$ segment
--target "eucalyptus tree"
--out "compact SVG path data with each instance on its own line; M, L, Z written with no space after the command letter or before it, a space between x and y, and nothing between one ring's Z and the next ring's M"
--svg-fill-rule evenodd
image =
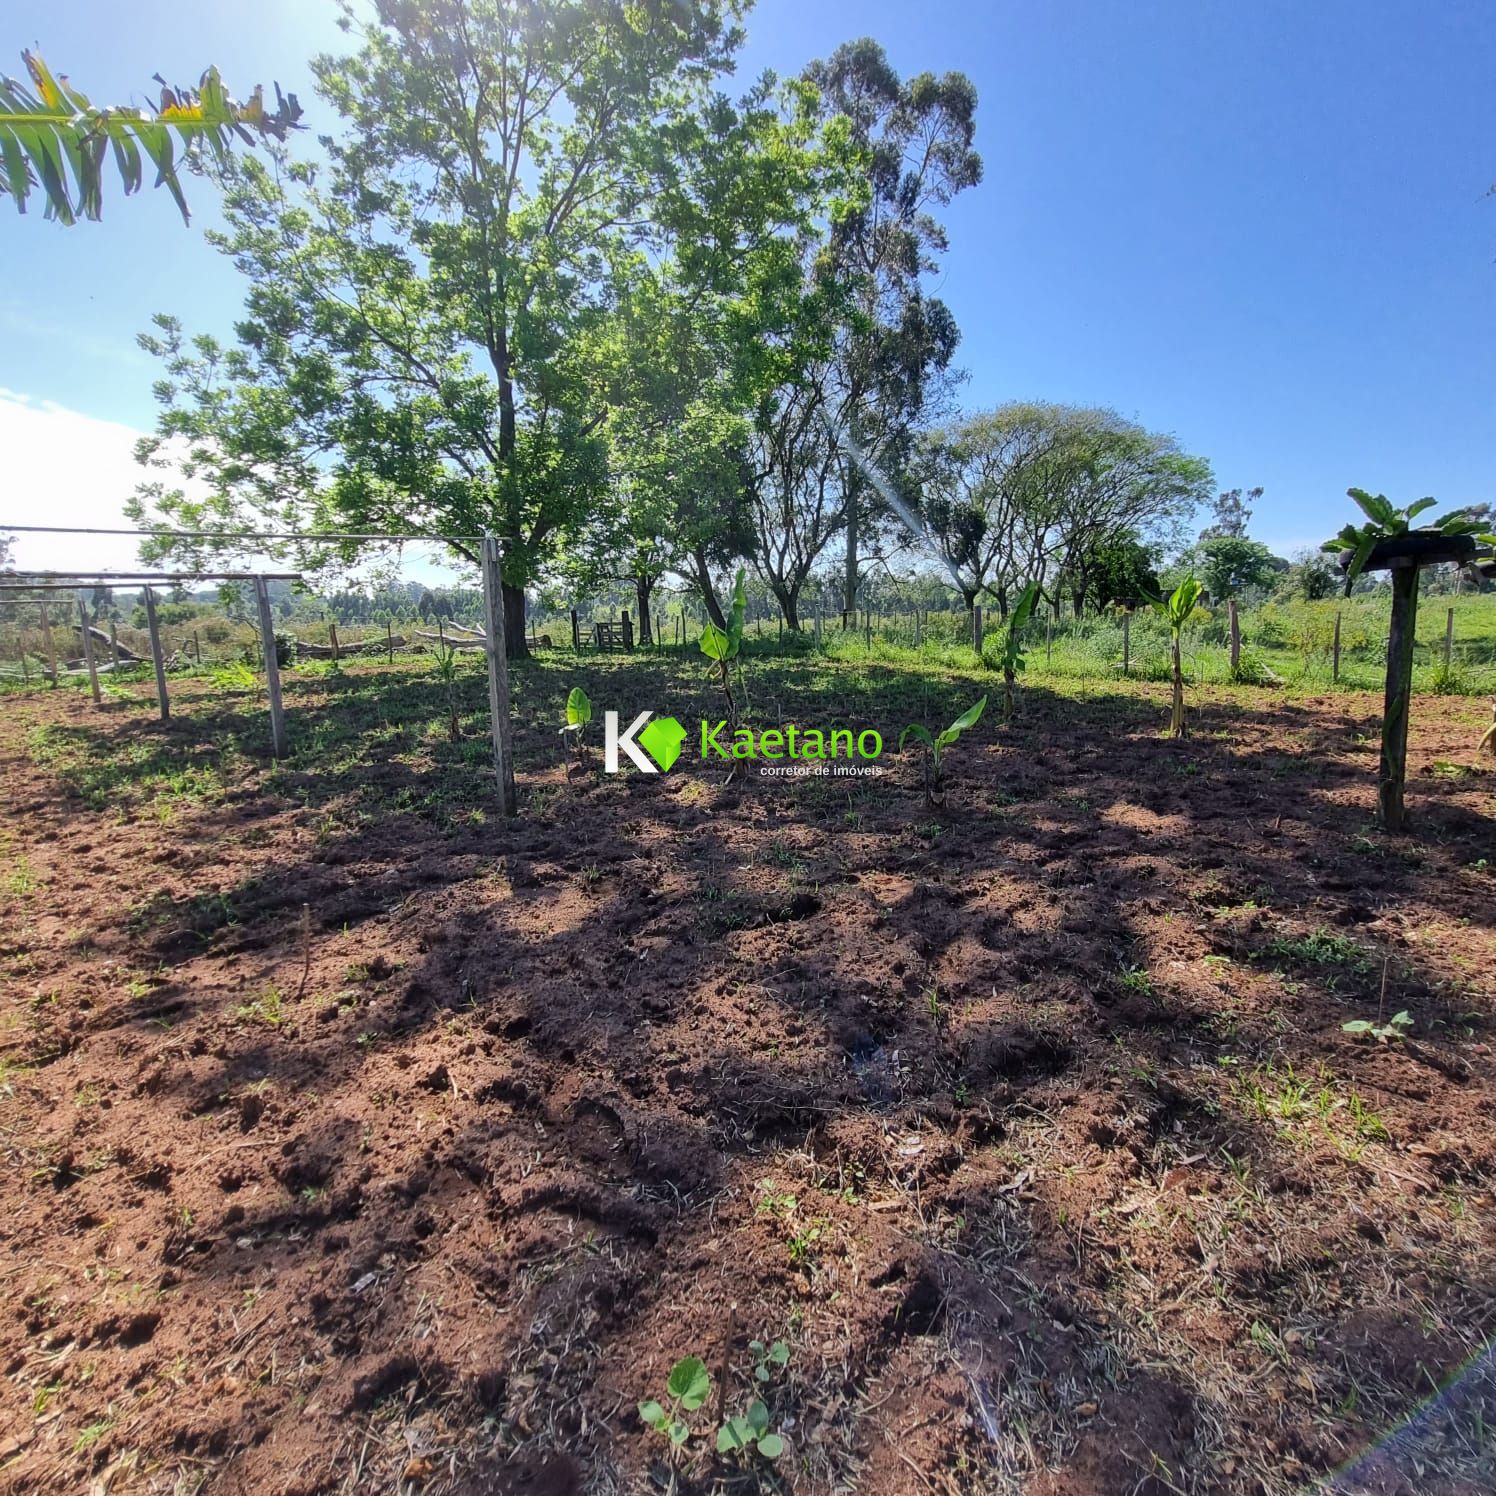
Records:
M899 78L878 42L865 38L844 45L806 70L827 115L848 122L854 144L866 158L868 190L862 202L831 225L817 271L855 286L850 314L843 318L830 354L812 374L822 387L826 419L845 446L854 446L866 462L891 474L904 467L920 415L950 369L960 334L948 307L924 288L947 246L946 231L934 212L981 179L982 160L974 149L976 90L961 72ZM876 492L855 460L841 466L846 484L844 609L854 609L865 521L877 510ZM797 413L784 401L774 414L790 428L797 423Z
M673 257L704 296L734 272L740 233L799 212L784 200L802 181L794 160L776 177L750 158L785 145L756 112L752 124L712 91L741 41L734 0L380 0L353 56L314 60L318 90L339 121L322 142L326 162L238 160L227 174L227 230L215 239L250 281L234 346L184 338L172 323L146 345L167 359L158 439L143 446L144 460L163 461L163 439L184 437L210 497L197 501L149 484L135 511L208 529L274 526L427 533L471 558L469 537L492 530L504 541L504 601L510 650L524 652L524 589L605 494L609 477L608 421L618 377L617 311L620 269Z

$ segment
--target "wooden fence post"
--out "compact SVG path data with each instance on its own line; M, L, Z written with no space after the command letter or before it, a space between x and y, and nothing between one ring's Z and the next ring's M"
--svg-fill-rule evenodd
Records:
M394 652L392 622L387 618L387 649L388 663L392 666Z
M55 642L51 628L46 602L40 604L41 618L41 624L51 680L54 686L58 683L58 669Z
M332 651L332 657L335 663L340 662L340 647L335 620L329 620L329 627L330 643Z
M156 681L160 717L163 722L169 721L170 712L163 652L153 588L148 587L143 590L152 657Z
M113 669L117 672L120 666L120 660L117 627L117 622L111 618L110 625L110 640L112 663Z
M1450 672L1452 664L1452 654L1455 612L1454 607L1448 607L1447 612L1443 659L1444 669L1447 676Z
M916 652L922 651L922 634L921 611L916 605L913 616L913 646Z
M980 604L974 604L972 610L972 636L973 648L977 654L981 655L983 647L983 610Z
M1341 661L1341 611L1337 609L1334 621L1332 653L1332 683L1338 683Z
M90 680L93 701L95 705L101 705L102 699L95 661L92 637L85 604L79 599L78 604L80 615L84 656Z
M194 628L193 635L193 653L194 663L200 668L202 661L200 642L198 631Z
M1055 607L1052 605L1047 618L1046 637L1046 667L1052 666L1052 660L1055 614ZM1127 615L1124 613L1124 629Z
M1401 831L1405 821L1404 800L1407 738L1419 578L1418 565L1412 561L1391 567L1392 603L1387 659L1383 731L1379 781L1379 809L1383 826L1390 831Z
M495 768L503 814L509 818L517 814L517 798L512 755L512 740L502 584L502 559L500 543L496 537L487 534L482 541L481 554L490 703Z
M1228 600L1229 635L1230 645L1230 667L1233 679L1240 673L1240 653L1241 639L1237 600Z
M267 583L263 576L255 576L254 584L265 665L267 690L271 727L272 753L277 760L283 760L290 755L284 718L274 624Z
M1131 616L1130 612L1124 612L1123 617L1123 672L1125 676L1130 674L1130 622Z
M574 651L580 653L580 634L578 614L577 610L574 606L570 611L572 638Z

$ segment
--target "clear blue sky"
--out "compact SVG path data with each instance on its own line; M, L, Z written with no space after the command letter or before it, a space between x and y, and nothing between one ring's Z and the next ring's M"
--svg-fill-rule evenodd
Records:
M849 37L875 35L902 71L964 69L977 85L985 181L949 210L951 248L941 288L962 329L969 405L1021 397L1110 404L1211 459L1220 487L1265 485L1253 531L1282 550L1323 538L1347 518L1346 486L1371 486L1404 501L1428 492L1451 504L1496 498L1496 199L1484 195L1496 176L1496 5L1490 0L1032 0L829 3L825 0L760 0L741 71L792 71ZM195 226L184 230L164 193L107 202L105 224L68 229L0 213L0 389L142 430L153 421L152 364L132 344L154 310L175 311L194 330L227 331L238 306L236 275L200 239L213 214L210 189L194 186ZM125 14L113 0L9 0L0 19L0 68L17 72L21 47L33 44L97 101L141 94L154 71L184 81L215 61L236 91L275 78L301 94L314 130L328 122L307 81L306 56L342 40L325 0L260 0L252 7L142 0ZM75 422L46 464L67 470L90 426ZM32 499L7 483L0 518Z

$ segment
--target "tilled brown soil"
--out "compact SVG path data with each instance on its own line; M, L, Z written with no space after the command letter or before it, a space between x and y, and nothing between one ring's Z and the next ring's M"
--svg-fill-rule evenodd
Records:
M952 753L949 804L925 808L907 762L878 779L723 783L689 761L657 779L565 773L553 706L577 671L532 665L519 672L522 820L504 824L486 787L480 720L456 747L440 741L437 688L370 670L289 687L300 756L277 771L260 756L254 703L183 685L170 729L153 723L144 692L95 712L73 694L0 701L4 808L0 1124L6 1170L0 1225L0 1489L8 1491L979 1492L1376 1491L1482 1491L1496 1486L1496 1379L1476 1357L1496 1326L1492 1018L1496 997L1496 760L1472 767L1482 703L1420 699L1411 749L1414 836L1388 839L1373 827L1376 702L1219 692L1197 704L1188 741L1162 741L1163 688L1027 694L1015 726L986 722ZM635 1412L686 1354L705 1357L715 1385L677 1461ZM775 1465L713 1452L722 1366L729 1414L760 1390L788 1449ZM599 707L653 699L658 667L617 666L588 680ZM897 737L899 696L853 694L824 706ZM815 719L817 698L787 674L759 718ZM1354 1037L1342 1025L1405 1011L1407 1037ZM752 1340L785 1341L790 1360L755 1383Z

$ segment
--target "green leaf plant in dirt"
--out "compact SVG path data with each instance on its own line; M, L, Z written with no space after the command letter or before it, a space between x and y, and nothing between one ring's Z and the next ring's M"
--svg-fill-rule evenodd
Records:
M1182 662L1182 631L1194 617L1201 592L1201 584L1191 575L1183 580L1168 598L1149 597L1150 605L1167 620L1171 635L1172 701L1169 736L1180 739L1186 735Z
M985 695L938 735L933 735L921 724L911 724L904 729L899 738L899 748L902 752L908 740L913 738L923 749L924 785L926 802L932 806L938 806L944 803L944 763L946 751L957 742L963 732L975 726L980 719L988 702Z
M1040 592L1039 584L1032 580L1023 589L1009 614L1002 637L999 658L1004 680L1004 721L1011 721L1015 706L1016 676L1026 668L1022 635L1032 617Z
M736 574L732 603L725 628L708 621L699 641L699 648L710 663L710 674L722 692L725 702L728 738L735 736L739 725L738 703L733 690L731 663L739 659L747 604L745 571L740 567ZM740 665L737 678L747 704L746 689L743 685ZM729 784L739 769L735 761L728 776Z
M1438 534L1451 538L1471 536L1478 544L1496 547L1496 536L1486 532L1489 521L1473 518L1468 508L1455 509L1414 529L1413 522L1437 502L1431 497L1424 497L1404 509L1397 508L1386 496L1351 487L1347 492L1367 517L1367 522L1359 526L1347 524L1337 535L1322 545L1324 552L1351 552L1351 558L1346 570L1345 591L1347 597L1378 543L1411 533Z
M685 1416L701 1408L711 1393L711 1379L705 1364L698 1356L687 1356L676 1362L669 1375L666 1387L668 1406L656 1400L640 1401L637 1412L645 1425L667 1439L672 1452L680 1450L690 1437L690 1428Z
M456 648L446 645L438 645L433 658L433 672L436 678L444 687L447 701L449 734L452 742L457 742L461 736L457 692L458 672Z
M582 687L573 687L569 693L565 709L566 723L560 730L564 734L569 735L575 758L575 767L579 772L585 768L586 760L584 741L585 732L592 719L592 704Z
M1365 1035L1383 1043L1393 1039L1400 1040L1406 1037L1412 1026L1411 1014L1406 1010L1401 1010L1390 1018L1385 1024L1368 1020L1353 1020L1342 1024L1343 1032L1358 1036Z

